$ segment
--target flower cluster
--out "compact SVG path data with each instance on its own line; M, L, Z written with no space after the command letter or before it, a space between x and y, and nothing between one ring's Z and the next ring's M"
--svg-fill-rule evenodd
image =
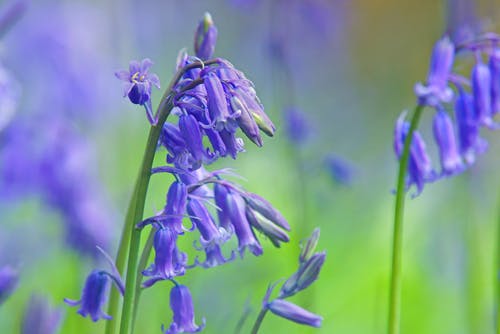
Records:
M316 281L318 277L325 260L326 255L325 251L314 253L319 239L320 229L316 228L306 242L301 251L299 258L299 267L297 271L289 277L281 287L278 297L269 302L270 297L275 285L271 285L268 289L263 301L263 308L268 310L277 315L297 323L303 324L314 327L320 327L322 322L322 317L312 313L284 299L290 297L307 288Z
M227 60L213 57L217 35L217 31L209 14L205 14L195 33L195 56L189 56L184 50L178 55L177 73L160 104L159 110L169 104L175 123L165 122L161 112L153 113L151 106L151 86L159 86L159 78L148 71L152 63L149 59L131 62L129 70L119 71L115 75L124 82L124 92L133 104L144 105L152 128L161 130L157 146L167 150L166 161L167 165L153 168L151 173L170 173L176 178L167 191L165 206L161 212L136 224L135 228L140 230L150 225L154 234L152 245L155 254L153 263L148 268L140 268L145 279L142 283L143 287L149 287L160 281L169 280L175 284L171 291L170 302L173 314L173 321L169 329L161 328L167 334L199 331L204 327L195 325L192 298L188 288L173 280L186 274L187 270L196 267L210 268L235 260L237 252L242 258L247 250L256 256L263 254L263 248L256 235L256 231L262 232L277 248L283 242L288 242L290 226L284 217L266 200L258 195L246 191L235 183L225 179L225 175L234 175L231 170L225 169L210 172L204 168L219 158L229 156L235 159L244 149L243 140L236 135L238 129L257 146L263 146L260 130L269 136L274 136L275 127L265 112L251 81ZM79 302L67 301L70 305L81 305L79 312L82 316L90 315L93 321L110 318L101 309L105 302L109 277L113 278L123 293L118 273L111 274L95 269L88 277ZM195 243L195 248L204 253L204 260L198 256L191 260L177 245L178 239L195 230L199 231L200 237ZM239 246L225 256L222 247L235 234ZM191 227L187 228L184 224L185 217L191 221Z
M433 122L433 135L439 151L441 170L437 171L433 168L431 160L427 152L426 144L422 136L418 131L414 131L410 153L407 183L407 189L414 184L417 190L415 196L421 193L425 183L434 181L440 178L458 174L474 163L477 155L483 153L487 148L487 143L480 135L480 128L498 129L499 125L493 121L493 117L500 112L500 58L499 35L487 34L472 41L457 46L446 36L439 40L434 47L431 60L431 64L426 84L421 83L415 84L415 92L419 107L430 107L436 110ZM406 112L402 112L395 125L394 149L398 158L401 158L405 139L409 131L410 125L406 120ZM454 61L459 53L467 54L473 53L475 61L469 79L453 71ZM448 113L450 109L455 111L455 123ZM488 58L488 65L483 62L484 57Z

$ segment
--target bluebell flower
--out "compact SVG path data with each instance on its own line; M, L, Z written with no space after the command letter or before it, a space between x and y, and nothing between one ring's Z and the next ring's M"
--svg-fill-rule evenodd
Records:
M492 114L491 91L491 83L492 85L490 70L487 65L483 64L480 60L475 65L473 69L471 81L472 82L473 102L475 113L475 117L480 125L489 126L493 126Z
M459 152L453 125L452 120L444 110L440 110L434 115L433 131L436 142L438 146L442 170L442 175L449 176L462 172L465 168L462 162L462 158Z
M285 133L288 139L292 144L297 145L302 145L310 138L312 134L312 130L311 125L305 114L296 107L289 107L284 109L284 125Z
M486 150L488 145L486 141L480 137L479 132L480 128L477 119L476 119L473 105L472 96L462 89L460 89L455 105L455 112L458 129L458 135L460 152L466 163L470 165L475 162L476 155L484 153Z
M155 233L153 246L155 251L155 257L154 262L148 269L144 270L142 274L147 277L152 277L143 283L143 287L149 287L161 280L173 279L176 276L184 275L186 267L187 255L179 250L177 246L177 240L178 234L175 229L169 226L164 226L158 225L158 229Z
M410 156L408 169L407 188L409 188L413 185L415 185L417 189L416 193L412 196L418 196L422 191L425 183L434 181L436 177L430 158L427 152L426 145L422 137L418 131L415 131L410 149ZM403 151L404 142L409 130L410 124L405 121L406 112L403 112L397 120L395 128L394 149L397 157L400 159Z
M18 285L19 275L18 271L13 268L9 266L5 266L0 269L0 305L5 302L6 299L11 295Z
M162 331L166 334L189 333L193 333L201 331L205 325L205 319L203 319L202 325L198 326L195 322L194 316L195 318L193 303L191 294L188 288L183 285L176 285L171 289L170 296L170 304L173 314L173 321L167 331L162 324Z
M21 332L23 334L56 334L60 326L63 314L61 309L54 309L46 299L37 295L33 295L28 302L23 318Z
M218 32L216 27L213 22L211 15L209 13L205 13L203 19L199 23L195 35L195 40L194 45L195 55L202 60L206 60L212 58L215 48L217 37Z
M430 69L428 75L426 84L418 83L415 87L415 93L418 98L418 103L422 105L428 105L434 107L442 103L446 103L451 102L453 95L453 91L448 85L449 76L450 76L453 65L455 48L449 37L445 36L436 43L432 55Z
M493 115L500 113L500 47L496 47L490 55L489 64L489 69L491 76L491 110Z
M77 301L68 299L64 299L67 304L71 306L80 306L78 313L84 317L88 316L95 322L101 319L110 320L111 316L108 315L102 310L106 301L109 285L109 274L101 270L94 270L87 278L83 289L81 299Z
M287 319L297 323L307 325L313 327L321 327L322 321L322 317L306 310L297 305L287 301L280 299L275 299L267 305L268 309L273 313L279 316Z
M187 207L187 211L189 215L191 220L198 230L200 232L201 238L200 240L203 247L217 243L217 244L222 243L230 236L223 228L218 228L215 223L211 215L201 201L194 198L191 198L188 203Z
M115 76L124 82L123 89L124 98L126 95L133 104L143 105L146 109L148 119L151 124L156 124L156 120L152 110L151 98L152 86L160 87L160 81L157 75L149 72L150 67L154 64L147 58L139 62L134 60L129 63L129 70L121 70L116 72Z
M239 195L234 193L230 193L226 198L228 210L228 214L232 225L233 225L235 233L238 239L240 257L243 257L244 251L248 248L253 254L257 256L263 253L262 247L256 237L246 216L246 207L245 200Z

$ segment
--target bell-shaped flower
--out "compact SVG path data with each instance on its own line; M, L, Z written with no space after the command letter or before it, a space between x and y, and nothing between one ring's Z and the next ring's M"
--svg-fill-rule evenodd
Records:
M158 225L158 229L155 233L153 245L155 252L155 256L154 263L147 269L143 271L143 276L152 277L143 283L143 287L149 287L158 281L170 279L176 276L184 275L187 258L186 254L179 251L177 247L177 238L178 234L175 229L168 226L162 226Z
M263 253L262 247L254 234L246 216L246 204L244 200L239 194L231 193L227 198L228 213L232 225L233 225L235 233L238 239L240 256L242 257L246 248L248 248L253 254L257 256Z
M229 235L223 228L219 229L216 225L211 215L203 204L199 200L192 198L188 201L187 210L191 220L201 234L201 243L203 247L216 243L218 244L226 241Z
M434 138L438 146L441 165L443 175L448 176L462 172L465 168L460 155L456 139L452 120L444 110L438 110L434 116L433 127Z
M436 43L433 50L430 67L426 84L418 83L415 86L415 93L417 96L419 104L434 107L443 102L447 103L451 101L453 97L453 91L448 85L448 81L453 65L455 48L452 42L448 36L445 36Z
M470 94L466 93L463 89L460 89L458 97L455 104L455 112L458 129L458 135L460 152L466 163L470 165L475 162L476 156L477 154L481 154L485 152L488 146L487 142L479 136L479 125L475 116L472 98Z
M490 127L494 127L494 123L492 119L491 87L491 75L489 67L480 61L478 61L473 68L471 81L472 83L473 101L475 116L479 124Z
M195 322L195 317L192 297L188 288L183 285L176 285L171 289L170 296L170 306L173 313L173 321L167 331L162 324L162 331L166 334L189 333L193 333L201 331L205 325L205 319L202 320L202 325L198 326Z
M77 301L75 301L68 299L64 299L66 303L72 306L80 305L78 313L84 317L88 316L95 322L102 318L108 320L112 318L102 310L106 301L108 292L110 275L106 272L101 270L93 270L87 278L83 289L81 299Z
M500 113L500 47L496 47L492 52L490 56L489 63L489 69L491 76L491 109L493 115Z

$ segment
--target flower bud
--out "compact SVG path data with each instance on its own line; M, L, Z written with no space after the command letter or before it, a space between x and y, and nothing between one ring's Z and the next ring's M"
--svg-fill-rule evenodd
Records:
M216 27L213 22L211 15L208 12L204 14L203 20L200 21L195 34L194 48L196 56L202 60L206 60L212 58L215 48L218 32Z
M280 299L276 299L268 304L268 309L273 313L279 316L300 324L303 324L314 327L320 327L322 322L322 317L308 311L290 302Z
M302 263L310 259L313 254L315 250L319 240L320 234L320 230L319 228L315 228L311 235L306 241L301 250L301 252L299 258L299 262Z

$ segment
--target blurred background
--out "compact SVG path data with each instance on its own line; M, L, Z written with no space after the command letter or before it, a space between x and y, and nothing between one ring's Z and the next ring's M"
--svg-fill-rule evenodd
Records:
M414 107L413 84L426 78L433 43L445 33L460 34L464 25L476 32L499 31L500 1L295 0L119 1L44 0L19 2L1 1L4 21L0 23L0 267L11 266L21 273L17 289L0 307L0 333L19 333L32 294L41 295L63 313L59 333L102 333L104 321L93 323L63 303L63 297L78 299L86 276L93 267L108 268L93 246L97 243L115 256L121 227L146 140L149 126L141 108L122 98L121 84L113 72L128 66L129 60L150 57L164 89L172 76L178 51L186 46L190 54L197 22L209 10L220 32L215 54L228 59L253 81L266 110L279 129L274 138L266 138L262 149L246 143L247 152L232 160L220 160L209 169L232 167L246 179L242 186L266 198L287 217L292 227L291 242L277 249L263 238L264 254L207 270L196 267L178 280L189 286L194 298L197 322L207 318L206 333L231 333L249 304L252 310L241 332L249 332L268 284L295 272L300 242L317 226L322 229L318 249L327 251L327 260L316 284L292 300L325 317L321 329L310 329L268 314L260 331L264 333L385 333L394 197L397 163L392 150L393 123L402 110ZM500 141L497 133L484 133L490 144L488 153L480 157L472 169L459 176L428 185L421 196L407 202L404 237L402 333L494 333L494 271L499 217ZM169 284L160 284L143 292L136 333L160 333L160 324L170 324ZM147 217L163 207L170 178L159 174L152 178L146 206ZM422 120L421 130L431 142L431 111ZM290 134L290 117L299 118L302 128ZM196 254L188 240L180 246L193 258ZM162 90L154 90L153 103L160 101ZM157 155L157 165L164 163L163 152Z

